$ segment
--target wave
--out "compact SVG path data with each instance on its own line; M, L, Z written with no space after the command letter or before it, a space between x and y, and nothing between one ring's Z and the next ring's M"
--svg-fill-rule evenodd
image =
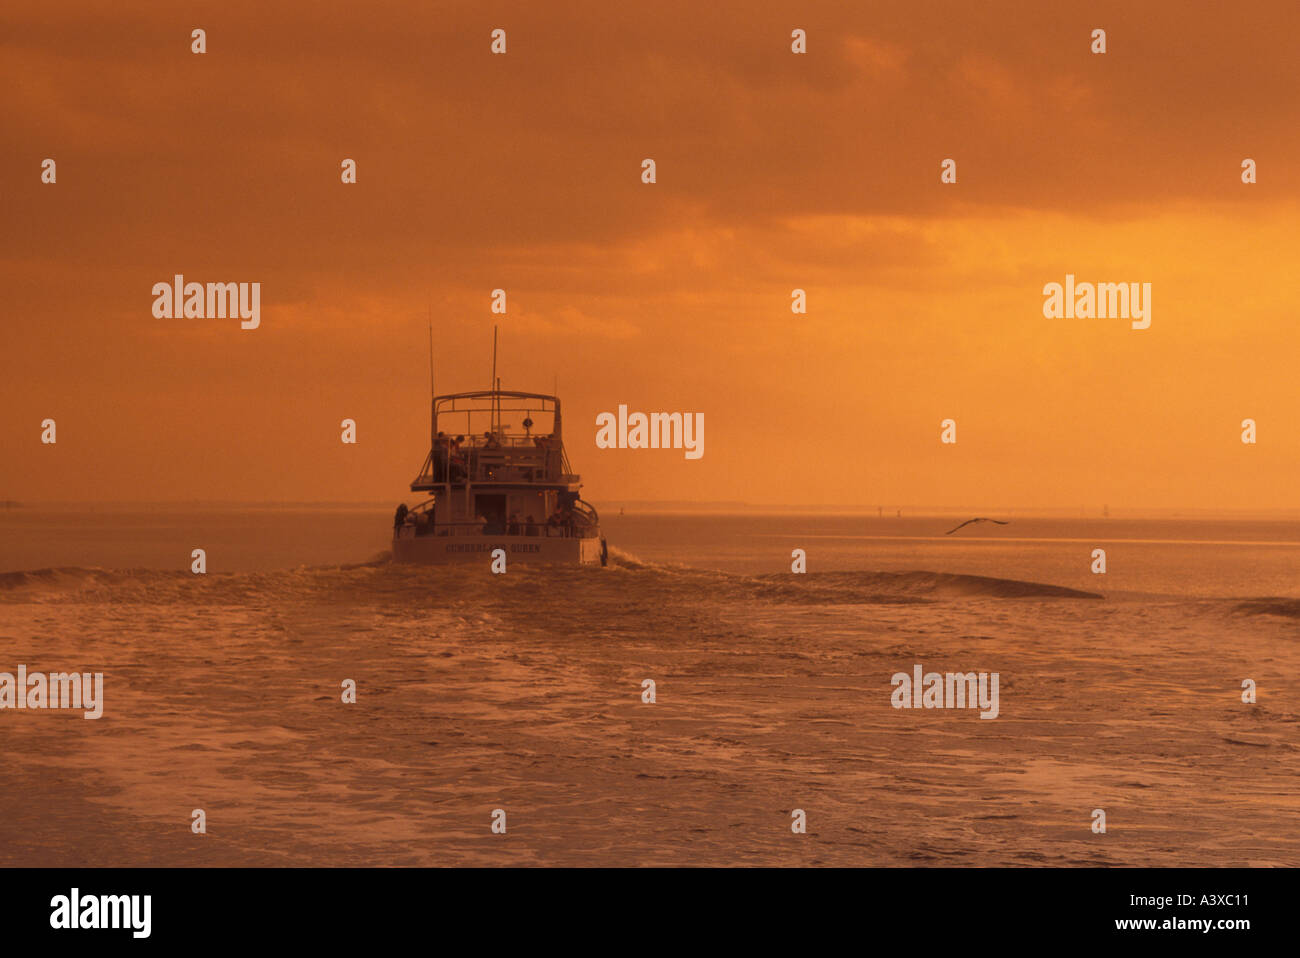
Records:
M1264 597L1239 602L1233 607L1234 612L1253 615L1274 615L1292 618L1300 618L1300 598Z
M1003 598L1048 598L1103 599L1102 594L1043 583L983 576L918 570L905 572L835 572L806 574L795 577L783 574L761 576L756 578L784 598L798 600L800 593L807 595L806 601L820 602L837 601L844 602L882 600L909 601L970 597Z
M74 567L55 567L41 569L0 573L0 591L52 591L116 585L127 581L152 577L179 575L179 574L146 569L120 570Z
M610 545L608 549L608 561L610 566L625 568L640 569L668 568L645 560L624 549Z
M851 571L795 574L781 573L750 575L716 572L675 564L669 565L642 560L628 552L610 547L611 566L626 571L694 581L711 588L747 588L754 597L801 603L841 603L878 601L919 602L961 597L1104 599L1102 594L1045 583L965 574L921 570L901 572Z
M859 571L747 575L644 560L628 551L611 547L609 570L560 566L518 566L511 576L547 579L557 584L577 575L597 586L602 578L589 579L590 573L606 571L638 580L636 588L679 590L793 604L909 603L966 598L1018 599L1023 598L1102 599L1100 594L1045 583L931 571L885 572ZM395 564L387 554L379 554L364 562L345 565L307 566L268 572L223 572L195 578L188 570L119 570L67 567L0 573L0 597L12 601L51 599L64 595L88 592L128 593L159 598L177 591L192 599L258 591L264 593L329 593L341 588L397 593L408 589L423 592L437 580L473 595L475 582L488 581L477 566L428 566ZM1300 600L1259 600L1282 607L1276 614L1300 616ZM627 580L610 583L622 590Z

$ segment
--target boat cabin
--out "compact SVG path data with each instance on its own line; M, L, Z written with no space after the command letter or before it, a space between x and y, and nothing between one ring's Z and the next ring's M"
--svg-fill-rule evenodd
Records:
M522 392L490 390L438 396L433 399L431 447L418 476L410 484L411 491L429 493L431 498L398 517L395 532L396 538L433 536L507 536L579 538L599 535L597 513L580 498L581 477L572 473L563 445L560 400L554 396Z

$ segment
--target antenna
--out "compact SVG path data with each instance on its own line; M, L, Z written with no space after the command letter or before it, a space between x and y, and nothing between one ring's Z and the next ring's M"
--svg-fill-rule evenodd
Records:
M433 304L429 303L429 448L433 448L435 439L434 431L438 425L438 414L435 410L433 382Z
M497 354L498 328L494 323L492 379L491 388L499 392L499 382L496 375L497 363ZM499 395L494 394L492 400L492 409L493 431L497 431L499 426Z

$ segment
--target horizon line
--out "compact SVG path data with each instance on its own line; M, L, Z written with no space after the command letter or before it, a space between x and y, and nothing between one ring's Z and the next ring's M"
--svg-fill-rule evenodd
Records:
M872 516L883 518L900 518L985 514L1032 517L1153 519L1160 518L1288 518L1300 520L1300 506L1292 508L1212 508L1200 506L994 506L985 505L957 506L929 504L826 503L750 502L741 500L623 499L610 498L601 503L602 508L635 508L664 513L679 512L728 514L758 511L792 514L830 514ZM313 508L387 509L392 507L392 500L364 499L209 499L193 498L114 499L91 500L79 499L0 499L0 512L45 507L97 508L102 507Z

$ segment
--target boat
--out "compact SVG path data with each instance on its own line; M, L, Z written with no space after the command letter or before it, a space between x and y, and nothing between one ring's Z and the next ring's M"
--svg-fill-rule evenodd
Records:
M395 562L437 564L493 561L495 550L503 550L508 562L607 565L608 549L596 509L581 498L581 477L572 471L562 439L561 400L555 395L502 390L493 370L494 389L433 396L431 404L431 446L418 475L410 484L410 491L429 495L414 506L399 505L395 514L392 553Z

